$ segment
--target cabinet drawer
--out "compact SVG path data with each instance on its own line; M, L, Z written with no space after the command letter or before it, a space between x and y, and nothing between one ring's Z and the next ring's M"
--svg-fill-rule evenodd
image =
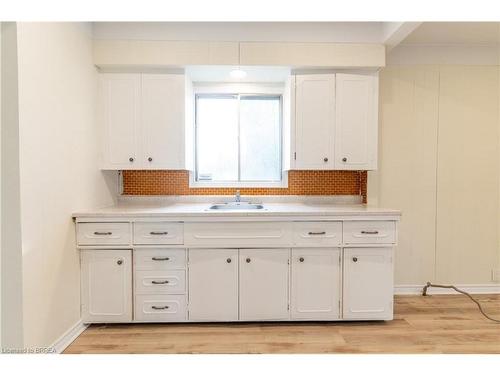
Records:
M134 252L134 262L135 270L154 270L177 269L186 269L186 249L136 249Z
M186 274L185 270L170 270L164 271L161 270L157 271L135 271L135 293L178 294L183 294L186 290Z
M185 224L185 242L187 246L220 246L239 247L285 245L290 245L292 241L291 236L291 222L261 223L252 222L248 223L222 222L220 223L189 223Z
M139 245L182 245L184 241L184 237L183 228L184 224L180 223L163 223L159 222L157 223L134 223L134 244Z
M298 245L316 246L320 246L324 245L329 246L340 246L342 242L342 222L293 222L293 231L294 243Z
M107 223L77 223L77 241L78 245L88 246L95 245L130 245L130 227L129 223Z
M345 244L392 244L396 242L396 225L394 221L354 221L352 222L344 222L343 227L343 239Z
M134 225L134 244L183 244L183 224L181 223L162 222L152 223L146 223L136 222Z
M137 295L135 298L135 303L134 320L139 321L154 321L158 322L177 321L185 321L187 317L186 300L186 295Z

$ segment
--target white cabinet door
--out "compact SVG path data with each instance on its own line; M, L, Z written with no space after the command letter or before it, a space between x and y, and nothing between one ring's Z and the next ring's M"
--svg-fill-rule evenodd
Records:
M391 320L393 316L393 248L344 248L343 293L343 318L348 320L365 319L376 319Z
M377 141L378 107L378 77L374 75L350 74L340 74L336 75L336 89L335 154L335 169L360 170L377 169Z
M289 268L289 249L241 249L239 256L240 279L239 288L240 320L284 320L289 319L288 302Z
M340 318L340 248L334 248L318 249L310 248L303 249L292 249L291 266L291 319L332 320Z
M190 320L207 321L234 321L238 320L238 250L234 249L189 249L189 280L188 284L189 296L189 303L188 307Z
M312 74L310 75L297 75L296 80L295 125L296 132L295 143L295 169L311 170L334 169L334 147L335 125L335 74Z
M132 321L132 259L131 250L83 250L81 253L81 286L82 308L82 319L84 323L99 322L128 322Z
M141 161L139 157L140 152L139 148L138 137L140 130L140 98L141 82L139 74L101 74L100 79L100 106L100 115L103 126L104 134L104 146L102 166L103 169L136 169L141 166Z
M148 169L185 169L184 156L184 138L185 84L184 75L176 74L142 74L142 96L141 100L142 106L142 164Z

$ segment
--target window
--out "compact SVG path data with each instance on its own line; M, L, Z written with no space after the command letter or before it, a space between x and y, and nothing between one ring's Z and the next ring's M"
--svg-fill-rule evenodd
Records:
M282 94L206 93L198 93L195 98L196 126L196 145L195 149L196 165L192 186L253 186L257 187L274 186L283 186L281 146L282 120Z

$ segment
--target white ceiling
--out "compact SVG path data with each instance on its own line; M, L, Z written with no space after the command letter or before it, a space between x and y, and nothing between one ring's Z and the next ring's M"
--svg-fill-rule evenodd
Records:
M500 23L494 22L425 22L409 35L403 42L403 44L444 44L448 45L459 44L499 44L499 27Z

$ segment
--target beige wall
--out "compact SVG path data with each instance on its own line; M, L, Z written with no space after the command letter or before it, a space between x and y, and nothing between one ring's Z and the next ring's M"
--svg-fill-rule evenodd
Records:
M2 290L1 294L2 304L2 331L1 342L2 348L19 348L23 346L22 275L21 230L20 208L19 147L18 96L17 41L17 31L16 24L11 22L2 22L1 90L2 123L1 132L1 232L1 267Z
M380 141L379 172L370 173L368 202L401 209L403 213L400 229L400 243L396 251L396 285L418 285L428 281L464 284L487 284L492 282L492 270L499 267L498 227L499 207L499 70L497 66L435 65L386 66L380 74Z
M27 347L50 345L80 320L79 255L74 245L75 230L71 217L72 212L83 208L111 204L114 196L112 175L109 180L97 169L99 152L97 123L95 119L97 73L92 61L91 25L78 23L18 23L19 85L19 121L20 141L23 277L24 344Z

